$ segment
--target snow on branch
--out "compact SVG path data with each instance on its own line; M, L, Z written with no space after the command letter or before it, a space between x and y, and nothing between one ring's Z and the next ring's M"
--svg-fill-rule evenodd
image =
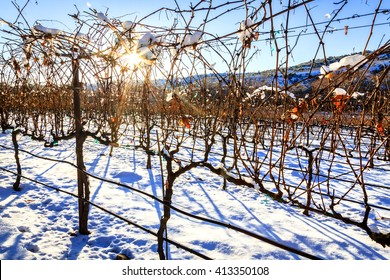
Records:
M201 38L203 34L203 32L198 30L199 31L195 31L193 34L189 34L185 35L185 36L182 42L182 46L184 47L191 46L195 49L197 44L201 41Z
M33 27L35 31L38 31L47 34L55 36L55 35L59 35L63 33L63 31L59 29L51 28L46 27L40 24L37 24Z
M111 22L107 16L103 13L101 12L97 12L96 15L97 17L101 22L111 24Z
M253 26L255 25L252 19L251 18L247 18L246 20L241 21L238 31L237 35L240 41L241 41L245 48L250 48L251 46L251 42L254 40L258 40L259 34L259 33Z
M363 55L359 54L356 54L352 55L346 56L340 59L340 60L330 64L329 66L325 65L321 66L320 71L320 77L332 78L332 73L336 71L345 67L350 68L354 67L352 69L356 70L362 66L367 62L367 58Z

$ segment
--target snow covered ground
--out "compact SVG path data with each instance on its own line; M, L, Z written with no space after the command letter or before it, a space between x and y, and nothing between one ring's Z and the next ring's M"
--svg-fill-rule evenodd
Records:
M0 169L0 259L115 259L120 252L134 259L158 260L157 238L94 207L90 209L89 226L91 234L87 236L77 234L78 222L77 199L39 184L22 179L22 192L12 191L15 175ZM227 184L227 190L222 190L222 179L203 168L196 168L178 178L174 186L173 205L195 214L232 224L286 245L325 259L390 259L390 250L371 240L365 231L357 227L329 217L313 213L308 217L302 214L302 210L272 200L254 189ZM230 229L202 222L173 211L168 224L168 237L214 259L301 259L304 258ZM109 148L95 143L91 138L85 144L85 160L87 172L119 182L162 198L159 156L152 157L152 170L146 170L146 156L144 152L134 148L134 143L124 139L128 145L115 148L113 156L108 156ZM123 187L91 178L91 201L154 232L158 230L164 206L147 197ZM24 176L73 193L77 193L76 170L71 165L39 159L21 151L20 155ZM31 141L28 136L19 139L20 148L42 156L75 162L75 140L62 141L54 148L45 148L42 142ZM0 167L16 172L16 168L13 151L0 148ZM192 254L169 244L168 258L173 259L199 259ZM373 178L388 185L388 173L374 171ZM0 144L12 148L11 134L0 134ZM384 191L379 199L383 206L389 206L390 195ZM390 221L383 220L379 224L381 230L389 229Z

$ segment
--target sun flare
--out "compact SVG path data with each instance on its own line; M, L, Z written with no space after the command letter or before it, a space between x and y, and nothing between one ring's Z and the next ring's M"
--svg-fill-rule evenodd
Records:
M137 53L132 53L124 55L122 60L124 65L131 69L136 68L142 61L142 60Z

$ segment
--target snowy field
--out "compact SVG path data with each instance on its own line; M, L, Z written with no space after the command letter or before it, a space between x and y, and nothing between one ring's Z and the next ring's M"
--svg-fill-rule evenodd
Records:
M3 170L17 171L12 150L0 148L0 183L0 184L0 259L37 259L41 260L56 259L115 259L118 254L124 254L134 259L158 260L157 238L95 207L90 208L89 224L90 236L77 234L78 222L78 207L76 198L23 178L21 192L16 192L11 189L16 176ZM257 190L228 183L226 191L222 189L223 179L204 168L196 168L179 177L174 185L173 205L188 212L239 227L285 245L324 259L390 259L390 250L373 241L364 230L336 219L311 212L309 217L302 214L303 210L272 200ZM168 223L168 237L213 259L304 259L304 257L281 249L236 231L194 219L172 210L172 215ZM159 156L152 156L152 170L146 170L146 154L135 146L129 139L124 139L121 147L115 149L112 157L108 156L109 148L98 144L88 137L84 147L85 164L89 173L124 184L162 199L162 183ZM146 196L117 185L90 178L92 202L113 212L154 232L158 231L163 209L162 205ZM24 152L20 152L23 175L47 185L77 194L76 170L71 165L37 158ZM28 137L20 137L19 142L20 148L41 156L75 163L75 140L61 141L57 147L45 148L42 142L31 141ZM371 211L369 227L385 233L389 231L390 221L379 217L389 217L390 213L384 210ZM373 204L385 206L390 205L390 193L386 190L367 187ZM388 171L372 169L366 172L365 181L390 186ZM168 259L198 259L198 256L169 244ZM9 130L6 134L0 134L0 145L12 148L11 134ZM358 206L343 204L343 215L350 206L352 217L361 211ZM286 158L285 165L292 167L298 163L293 156ZM291 170L290 184L299 184L296 172ZM361 201L361 194L354 190L348 196ZM213 164L218 165L219 158L209 158ZM320 165L325 171L327 162ZM177 156L186 156L184 150ZM340 188L347 187L340 183ZM340 174L343 171L340 163Z

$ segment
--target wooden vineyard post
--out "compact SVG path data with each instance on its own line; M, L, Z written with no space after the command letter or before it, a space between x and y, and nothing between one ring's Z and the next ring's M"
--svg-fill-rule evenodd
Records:
M173 160L171 156L164 156L164 157L167 163L167 180L165 183L165 188L163 200L164 202L164 213L160 220L160 225L159 229L157 233L158 244L158 248L157 250L161 261L162 260L166 260L168 256L168 250L165 256L163 242L164 244L164 234L167 230L167 224L171 216L171 210L170 205L172 201L173 190L173 186L175 178L175 175L172 168L172 162Z
M20 191L20 185L22 170L19 157L19 146L17 140L17 136L19 133L19 131L14 129L12 132L12 140L14 147L14 156L16 161L17 169L17 178L14 184L13 185L13 189L16 191Z
M309 211L312 197L312 193L311 188L312 188L313 172L314 157L313 156L313 150L310 150L306 149L306 153L307 153L309 157L308 162L308 176L309 176L307 184L307 193L306 206L304 211L303 214L309 216Z
M75 123L76 137L76 151L77 167L78 197L79 219L79 233L85 235L89 234L88 227L88 223L89 205L88 201L90 196L89 181L87 175L82 171L85 171L85 167L83 157L83 145L85 141L86 137L82 130L81 102L80 95L79 67L79 60L76 58L72 60L73 80L73 90L74 112Z

